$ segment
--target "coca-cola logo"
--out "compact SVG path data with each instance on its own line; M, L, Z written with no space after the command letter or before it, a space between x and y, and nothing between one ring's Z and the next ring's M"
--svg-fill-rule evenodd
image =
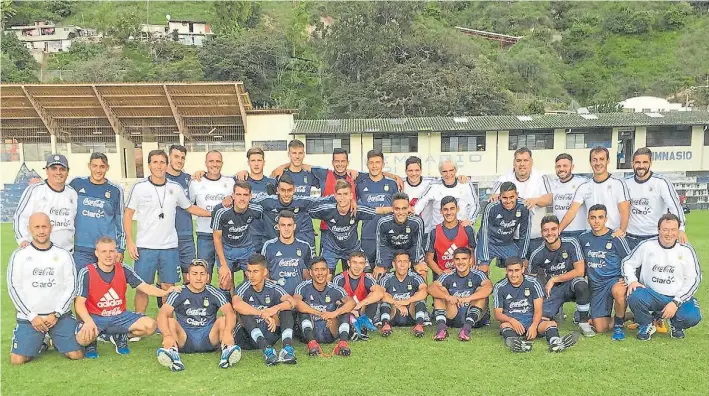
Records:
M641 198L639 199L632 199L631 201L633 205L649 205L649 199L647 198Z
M206 194L205 196L205 200L208 201L222 201L225 195L223 194Z
M94 198L84 198L83 203L83 205L88 206L104 209L104 201L100 199Z
M573 199L573 193L565 193L563 194L555 194L554 199L559 200L569 200Z
M50 215L59 216L69 216L70 214L70 209L68 208L58 208L52 207L49 212L50 212Z

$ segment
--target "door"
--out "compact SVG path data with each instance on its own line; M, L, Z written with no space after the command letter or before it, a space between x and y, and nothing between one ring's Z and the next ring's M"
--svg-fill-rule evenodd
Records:
M617 155L617 169L632 169L632 156L634 152L634 130L629 130L627 131L619 131L619 136Z

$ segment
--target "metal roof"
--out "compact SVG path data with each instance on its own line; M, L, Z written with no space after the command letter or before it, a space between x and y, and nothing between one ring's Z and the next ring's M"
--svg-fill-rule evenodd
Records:
M85 84L0 84L0 131L4 139L33 139L51 134L64 141L74 142L83 137L112 139L116 133L136 142L142 141L142 137L148 135L168 139L184 133L186 139L209 138L241 131L242 137L245 126L246 113L252 110L251 102L242 82L172 82L168 83L109 83Z
M422 117L387 119L346 119L324 120L299 120L295 122L294 135L324 134L399 133L427 131L439 132L456 131L532 130L605 127L630 127L664 125L709 125L709 112L693 111L689 112L635 113L564 114L548 115L516 116L512 115L500 116L436 117Z

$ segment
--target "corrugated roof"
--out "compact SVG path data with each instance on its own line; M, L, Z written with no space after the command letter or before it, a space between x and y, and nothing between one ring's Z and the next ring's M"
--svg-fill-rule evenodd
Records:
M453 131L529 130L604 127L629 127L663 125L700 125L709 124L709 112L694 111L690 112L673 112L661 113L661 117L640 113L605 113L593 114L598 117L581 114L538 115L526 116L479 116L457 117L420 117L389 119L347 119L325 120L297 120L292 134L305 135L311 134L398 133L426 131L442 132Z

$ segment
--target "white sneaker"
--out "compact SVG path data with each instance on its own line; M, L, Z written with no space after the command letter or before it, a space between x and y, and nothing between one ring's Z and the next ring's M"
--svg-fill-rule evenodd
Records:
M130 342L137 342L141 340L143 338L139 337L132 337L127 340Z
M585 337L592 337L596 335L596 333L593 328L590 324L586 322L581 322L583 323L579 323L579 327L582 333Z

